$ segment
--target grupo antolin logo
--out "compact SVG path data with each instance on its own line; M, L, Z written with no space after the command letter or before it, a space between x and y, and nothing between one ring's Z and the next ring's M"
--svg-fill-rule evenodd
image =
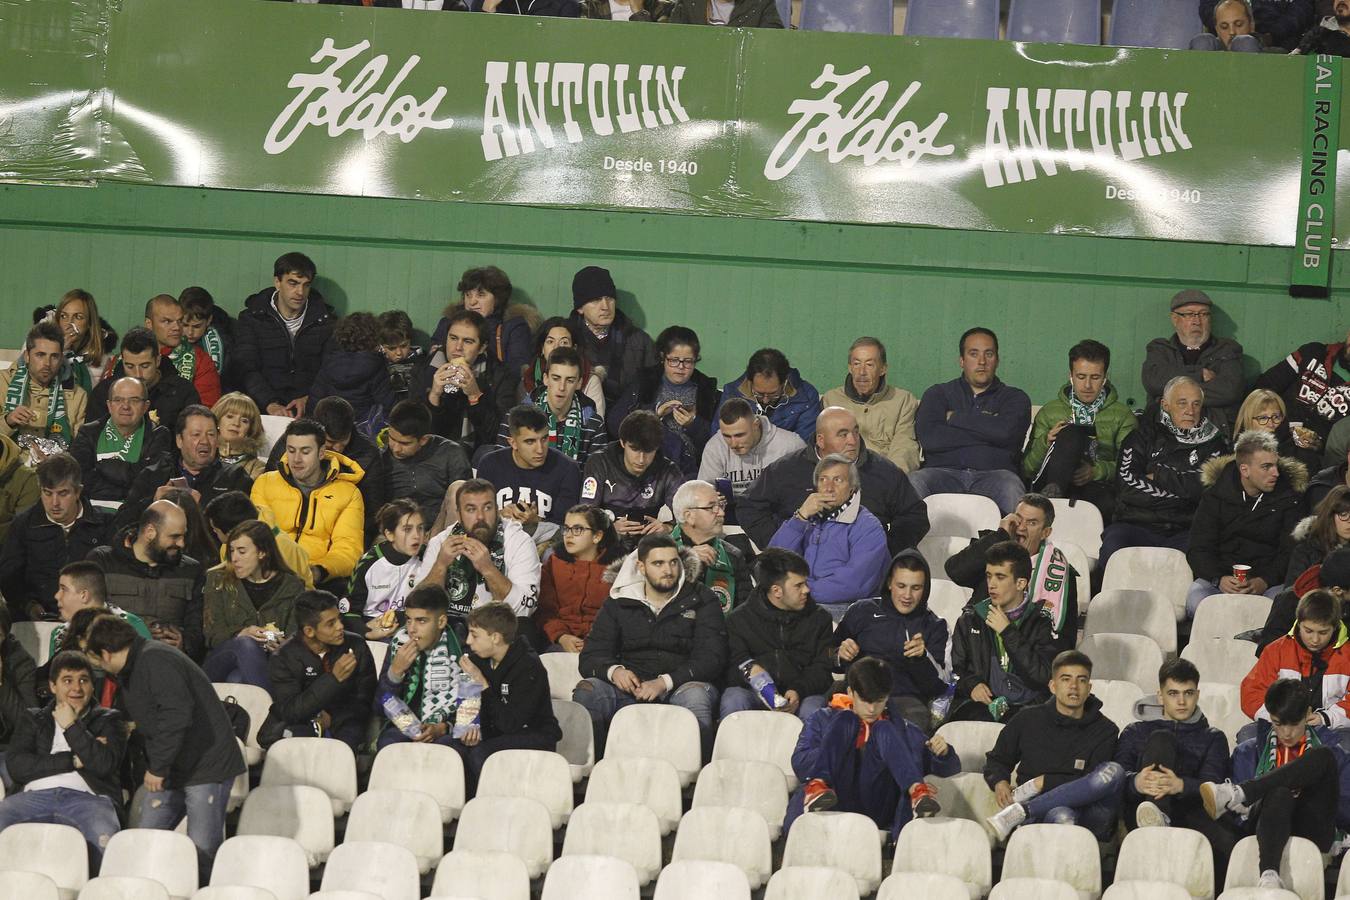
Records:
M485 162L558 147L557 127L568 144L584 140L583 121L600 137L653 129L690 120L679 94L687 67L644 64L637 66L604 63L488 61L484 65L485 95L481 142ZM456 125L453 116L436 117L448 88L439 86L423 100L399 90L422 59L411 54L384 87L379 86L390 64L388 54L372 54L353 75L340 71L365 55L371 44L365 40L341 49L328 37L309 61L317 64L329 60L323 71L293 74L286 85L298 92L271 124L263 144L267 154L284 154L310 126L324 128L331 138L356 130L368 141L387 134L409 143L425 129L448 130Z
M1188 92L1032 88L996 86L985 89L985 142L971 154L981 162L985 185L992 188L1059 174L1062 165L1072 172L1085 169L1092 154L1129 161L1191 149L1191 141L1183 128L1182 115L1188 99ZM924 125L901 115L923 89L922 81L910 81L884 111L893 91L886 79L873 80L853 100L851 92L872 73L868 65L843 74L827 63L810 87L818 96L794 99L787 111L798 118L767 156L763 175L772 182L788 177L809 154L823 153L832 165L857 158L866 166L892 162L911 169L927 156L948 157L958 151L953 143L939 143L950 116L942 111Z

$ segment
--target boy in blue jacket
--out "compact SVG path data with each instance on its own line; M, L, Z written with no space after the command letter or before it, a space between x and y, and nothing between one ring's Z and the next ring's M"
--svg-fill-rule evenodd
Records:
M804 812L834 809L866 815L881 829L888 829L892 841L913 817L931 817L940 813L935 790L923 781L926 775L952 776L961 769L957 753L938 735L930 739L909 721L888 718L885 708L891 693L891 671L883 661L869 656L854 661L847 675L848 693L834 696L830 707L817 712L806 724L792 756L793 769L804 784L790 798L784 831Z

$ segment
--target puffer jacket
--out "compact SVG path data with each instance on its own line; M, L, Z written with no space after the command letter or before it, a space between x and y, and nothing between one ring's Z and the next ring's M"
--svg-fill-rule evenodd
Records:
M604 578L609 562L598 560L592 561L578 560L570 556L565 549L559 548L542 565L539 608L536 618L548 641L556 643L564 634L585 639L598 612L610 594L610 583Z
M272 303L277 290L270 286L248 297L237 321L235 346L230 362L233 377L265 414L270 403L287 404L300 397L307 397L321 368L338 315L317 290L311 290L299 331L293 340Z
M846 603L875 596L882 570L889 556L885 532L877 518L861 504L860 493L855 493L836 517L822 522L805 521L795 515L786 520L775 533L768 545L793 551L806 559L812 573L809 579L811 594L817 602L829 604Z
M1337 735L1324 728L1312 728L1322 746L1329 748L1336 760L1339 779L1339 800L1335 817L1336 826L1343 830L1350 829L1350 755L1340 746ZM1254 778L1261 753L1265 746L1271 729L1270 722L1258 721L1256 725L1256 736L1240 743L1232 754L1232 771L1234 783L1240 784Z
M1336 635L1327 647L1314 654L1299 639L1297 621L1288 635L1267 645L1240 686L1240 699L1243 712L1252 719L1270 719L1265 706L1265 692L1275 681L1286 678L1300 680L1310 689L1315 710L1323 716L1326 725L1336 729L1350 728L1350 698L1346 695L1350 687L1350 649L1347 645L1347 627L1342 623L1337 623Z
M1003 631L1001 638L1011 664L1011 674L1016 676L1027 690L1040 698L1048 698L1053 659L1058 651L1054 637L1051 619L1040 603L1032 603L1017 620ZM991 674L995 650L995 632L985 622L991 601L987 599L966 606L953 629L952 648L952 667L957 687L952 712L967 702L971 702L970 693L981 682L993 689Z
M1109 482L1115 479L1120 450L1126 437L1136 428L1138 423L1132 411L1121 401L1114 385L1107 383L1107 399L1095 418L1096 447L1093 465L1093 477L1095 481ZM1053 400L1043 406L1034 418L1030 441L1023 455L1022 474L1029 479L1034 479L1049 450L1048 433L1059 422L1073 420L1069 394L1072 386L1066 384Z
M788 369L788 376L781 402L771 410L762 410L759 404L755 401L750 379L744 375L730 382L724 387L717 411L731 397L740 397L750 403L752 408L763 413L775 426L796 433L809 447L814 445L816 419L820 410L820 395L817 389L803 378L796 367Z
M255 608L246 590L232 574L227 575L227 567L221 564L207 572L203 598L203 631L207 646L212 648L233 638L245 627L276 624L287 638L296 634L295 601L305 589L302 579L291 573L283 571L275 576L279 581L268 600L260 607Z
M1290 536L1293 545L1290 551L1289 560L1282 584L1293 585L1299 577L1310 568L1320 565L1330 551L1323 548L1320 539L1314 536L1312 530L1317 516L1306 516L1295 526Z
M752 661L765 669L772 678L779 694L794 690L801 698L827 693L833 681L829 651L833 626L829 613L809 598L802 610L787 610L776 607L768 600L765 586L755 588L746 602L731 611L726 623L729 653L725 679L726 686L749 687L740 667L745 661Z
M1176 534L1189 528L1203 488L1200 477L1200 467L1206 460L1228 452L1227 441L1221 429L1207 440L1197 443L1182 443L1160 420L1160 409L1155 405L1146 410L1137 428L1127 436L1122 446L1117 475L1119 486L1114 520L1118 522L1135 524L1163 534Z
M1114 758L1126 771L1125 796L1136 801L1144 798L1135 790L1134 777L1141 770L1144 748L1151 735L1159 731L1166 731L1174 738L1177 749L1175 773L1182 781L1181 798L1197 798L1201 782L1221 782L1229 775L1229 749L1226 734L1210 726L1204 714L1197 709L1192 719L1183 722L1162 718L1131 723L1121 732Z
M256 507L270 509L277 526L309 553L311 565L322 568L328 577L347 577L351 575L364 549L364 502L357 485L365 475L360 466L343 455L327 451L321 463L325 470L323 481L306 497L291 477L287 461L283 458L277 471L264 473L253 483L251 498Z
M369 505L367 509L368 516L373 518L384 503L396 498L409 498L418 504L428 529L435 522L450 483L471 477L469 460L460 444L439 435L431 435L427 445L408 459L397 459L387 448L379 453L376 478L366 477L362 482Z
M0 545L5 541L11 523L19 512L38 502L40 493L35 470L25 465L23 461L24 454L11 438L0 435ZM86 494L89 489L90 469L85 469L82 463L81 468L86 474Z
M385 419L395 403L395 393L385 358L377 351L350 351L332 348L328 353L309 391L307 409L312 410L319 400L329 396L337 396L347 400L353 407L357 427L367 434L373 435L382 429Z
M1231 573L1233 564L1251 565L1251 576L1262 578L1270 587L1282 583L1288 564L1292 531L1300 516L1303 492L1307 485L1307 470L1301 463L1282 457L1278 460L1280 475L1274 489L1253 499L1246 496L1234 456L1228 455L1210 459L1201 466L1201 482L1206 486L1194 515L1187 558L1195 577L1215 582L1223 575Z
M998 543L1009 541L1016 542L1016 537L999 528L991 531L983 531L962 550L948 558L944 567L948 578L956 584L972 590L971 600L977 602L988 598L988 585L985 573L985 558L988 550ZM1079 571L1068 565L1063 601L1064 609L1060 619L1066 626L1056 638L1062 649L1073 649L1076 643L1079 604L1077 595ZM1054 540L1043 541L1037 553L1032 556L1032 575L1037 571L1047 544L1053 546Z
M104 572L108 604L136 614L149 626L161 623L179 628L182 636L182 652L195 660L201 660L203 648L202 619L203 567L199 561L183 554L173 566L153 565L138 560L132 548L137 526L131 525L118 532L109 544L95 548L87 558Z
M94 505L107 510L117 510L128 497L135 478L148 466L171 454L173 443L169 429L144 420L141 453L137 462L127 462L115 456L105 459L97 459L98 441L107 423L107 417L87 422L78 431L70 452L80 466L84 479L83 494ZM4 470L4 458L0 455L0 470Z

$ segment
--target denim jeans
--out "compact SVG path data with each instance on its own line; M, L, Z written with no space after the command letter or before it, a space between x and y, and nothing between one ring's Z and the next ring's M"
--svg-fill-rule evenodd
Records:
M141 793L139 827L173 830L186 815L188 836L197 848L200 884L208 884L215 854L224 839L226 808L234 778L222 782L192 785L182 788L172 788L157 792L145 791Z
M767 708L752 691L743 687L728 687L722 692L719 713L719 721L736 712L751 710L763 710ZM818 694L805 697L801 699L796 715L804 722L827 703L827 697Z
M202 667L214 683L245 683L271 691L271 684L268 669L269 656L260 643L251 638L238 636L216 646L207 655Z
M585 707L592 719L598 758L602 755L610 721L619 709L639 702L633 695L620 691L605 679L586 678L574 688L573 700ZM717 703L718 690L706 682L691 681L679 686L653 702L680 706L691 711L698 721L704 759L710 758L714 711Z
M1081 777L1040 794L1023 805L1027 812L1027 821L1032 823L1077 824L1086 827L1100 839L1105 839L1110 833L1120 806L1120 793L1126 774L1124 768L1116 762L1105 762Z
M52 788L15 794L0 802L0 832L12 824L35 823L69 825L80 831L89 847L91 868L91 873L96 872L108 840L121 828L114 802L103 796L66 788Z
M1001 515L1006 515L1014 511L1021 496L1026 493L1026 486L1016 473L1005 469L983 470L933 467L924 467L909 474L909 480L920 498L939 493L975 494L987 497L998 505Z
M1204 579L1196 578L1188 590L1186 601L1187 619L1193 619L1196 611L1203 600L1212 595L1223 593L1217 583ZM1278 585L1269 588L1263 595L1272 600L1285 590L1285 585Z

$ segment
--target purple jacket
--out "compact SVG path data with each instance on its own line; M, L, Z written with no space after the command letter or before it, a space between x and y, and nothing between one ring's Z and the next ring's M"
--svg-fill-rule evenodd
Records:
M777 529L769 545L791 550L805 557L812 573L808 581L812 597L819 603L830 604L846 603L875 596L889 556L885 533L878 519L861 504L859 495L855 494L836 518L822 522L809 522L792 515Z

